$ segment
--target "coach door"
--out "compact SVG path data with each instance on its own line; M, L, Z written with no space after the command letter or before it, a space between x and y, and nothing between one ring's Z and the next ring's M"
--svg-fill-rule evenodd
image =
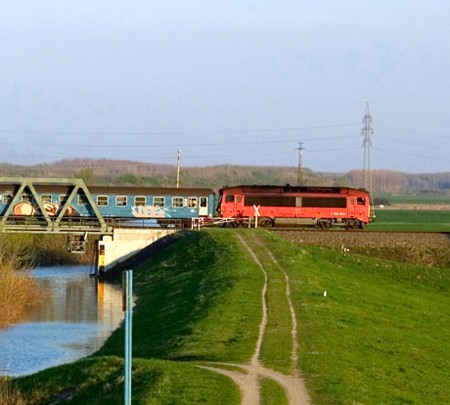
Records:
M199 200L199 215L200 217L204 216L208 216L208 197L200 197Z

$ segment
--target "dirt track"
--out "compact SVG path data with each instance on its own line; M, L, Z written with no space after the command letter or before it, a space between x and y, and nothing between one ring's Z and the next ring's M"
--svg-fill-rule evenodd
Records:
M261 403L260 392L259 378L263 377L273 380L283 388L290 405L308 405L311 403L303 380L300 376L297 364L297 350L298 346L297 335L297 320L293 305L290 298L290 291L289 278L287 274L281 267L267 246L264 245L266 251L277 268L283 273L286 283L285 296L288 302L292 325L291 334L292 345L290 358L291 362L291 375L286 375L263 366L260 361L260 354L267 324L268 316L266 296L269 285L269 279L266 271L254 251L239 234L237 237L257 264L263 273L265 282L261 292L262 306L262 319L259 329L259 333L254 352L249 364L219 363L214 363L210 366L199 366L211 371L225 375L232 379L240 388L242 398L241 405L256 405ZM230 371L229 367L241 368L245 373L237 371ZM257 243L263 244L262 240ZM227 369L221 368L226 365Z

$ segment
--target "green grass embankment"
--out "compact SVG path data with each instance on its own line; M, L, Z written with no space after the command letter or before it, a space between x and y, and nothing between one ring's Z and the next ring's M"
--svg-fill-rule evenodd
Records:
M450 295L449 270L427 268L338 253L322 248L301 246L264 231L238 230L265 266L269 277L268 298L268 322L261 352L261 362L266 366L288 374L291 343L289 339L291 325L287 313L284 276L268 255L269 250L290 279L291 296L298 320L299 365L315 404L445 403L450 396L448 380L450 341L448 322ZM134 271L137 300L133 316L133 404L187 404L199 402L213 404L239 404L239 391L230 379L195 366L211 361L234 363L247 363L253 354L261 317L261 292L263 278L258 267L236 238L235 230L212 230L187 234ZM27 404L53 400L58 395L72 397L72 404L105 404L120 403L123 391L123 329L118 329L96 355L71 364L43 371L35 375L14 380ZM286 403L283 391L272 380L263 380L263 403Z
M179 241L155 256L147 263L134 270L134 292L137 298L133 316L133 403L176 404L193 403L226 404L239 403L239 390L227 378L196 367L198 361L228 361L245 362L251 357L257 337L261 310L260 293L263 281L261 275L254 270L255 265L243 253L243 249L231 232L196 232L180 236ZM80 399L88 395L91 404L111 404L121 400L123 391L122 364L117 358L123 356L124 329L120 327L95 356L70 365L48 370L31 377L18 380L23 392L35 391L34 397L48 398L67 388L76 387L76 403L86 403ZM101 371L98 375L93 369Z

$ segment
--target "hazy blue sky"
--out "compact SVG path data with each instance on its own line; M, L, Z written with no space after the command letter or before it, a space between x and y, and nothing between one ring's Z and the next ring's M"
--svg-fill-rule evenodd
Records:
M450 2L446 0L352 0L332 1L266 0L190 1L40 0L0 0L0 161L27 164L77 157L112 158L175 164L177 149L182 149L182 165L248 164L297 166L297 142L303 142L303 165L317 171L346 171L363 166L362 121L368 100L373 118L372 168L419 172L450 172Z

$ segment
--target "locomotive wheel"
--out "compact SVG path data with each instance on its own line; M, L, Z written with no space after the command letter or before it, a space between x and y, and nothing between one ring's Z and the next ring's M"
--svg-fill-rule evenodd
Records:
M362 229L362 227L360 221L356 220L354 221L348 221L347 225L345 227L346 230L349 230Z
M322 230L327 230L331 228L331 222L327 220L323 220L319 222L319 225Z
M268 228L272 228L273 226L273 221L269 218L264 218L266 219L262 219L259 223L261 227Z

